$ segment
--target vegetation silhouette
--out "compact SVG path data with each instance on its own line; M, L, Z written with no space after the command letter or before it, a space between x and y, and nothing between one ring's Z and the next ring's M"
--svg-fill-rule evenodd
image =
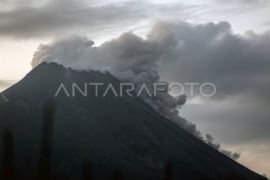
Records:
M38 169L37 176L34 174L29 177L25 177L17 176L15 171L14 148L14 135L11 129L5 129L3 133L3 137L2 164L2 172L0 175L0 179L7 180L68 180L71 178L64 177L60 177L52 175L51 171L52 169L51 165L52 161L52 150L53 130L55 110L55 106L52 101L45 103L43 108L42 129L40 149L40 155L38 165ZM93 165L89 160L85 160L82 164L82 177L78 179L87 180L94 180L99 178L97 177L95 178L93 171ZM164 168L164 177L161 179L168 180L174 180L173 173L173 162L170 160L165 163ZM115 180L124 180L125 178L123 172L118 169L113 171L110 179ZM224 180L236 179L238 180L242 177L238 177L235 173L231 173ZM215 179L217 178L205 177L196 177L196 173L194 176L189 179Z
M3 135L3 178L6 180L11 180L15 177L12 176L15 174L14 155L14 138L13 134L10 129L5 129Z
M47 102L44 107L43 114L43 120L41 142L41 146L40 157L38 167L38 173L39 179L44 180L49 178L50 177L51 165L50 167L51 162L52 150L51 151L52 146L53 126L53 122L54 118L55 108L52 102Z

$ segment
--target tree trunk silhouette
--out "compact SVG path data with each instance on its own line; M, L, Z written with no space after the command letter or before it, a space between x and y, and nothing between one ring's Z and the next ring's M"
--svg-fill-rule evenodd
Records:
M13 179L15 171L14 158L14 137L12 131L8 129L6 129L5 131L4 129L3 142L3 177L5 180L9 180Z
M52 149L51 151L52 144L52 140L53 124L55 110L54 105L52 102L49 102L44 105L43 114L42 130L41 141L41 146L39 163L38 168L38 173L39 179L49 179L50 176L51 164Z
M164 172L165 170L164 175L164 179L167 180L173 180L174 179L173 176L173 166L172 161L167 161L165 165L165 167Z
M115 170L113 173L113 175L112 179L115 180L123 180L124 178L122 172L118 170Z
M83 164L83 180L93 180L92 169L92 165L90 161L85 161Z

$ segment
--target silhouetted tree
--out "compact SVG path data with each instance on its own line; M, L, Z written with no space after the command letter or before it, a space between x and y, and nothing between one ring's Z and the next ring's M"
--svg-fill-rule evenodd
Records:
M173 180L173 167L172 160L171 162L170 160L166 162L164 170L164 179L167 180Z
M44 105L43 114L42 126L41 145L40 156L38 168L38 175L40 179L49 179L51 167L51 159L52 151L51 153L52 141L53 124L55 109L54 105L52 102L48 102Z
M84 161L83 166L83 180L93 180L92 169L92 165L90 161Z
M13 179L15 171L14 158L14 139L13 134L10 129L6 129L4 130L3 141L3 179L8 180Z
M124 178L124 177L121 171L117 170L114 170L113 174L113 178L111 179L116 180L123 180Z

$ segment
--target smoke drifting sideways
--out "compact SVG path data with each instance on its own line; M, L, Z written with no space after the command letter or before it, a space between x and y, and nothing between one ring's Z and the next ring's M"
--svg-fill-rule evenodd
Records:
M145 83L150 90L154 83L158 83L163 82L169 84L161 80L159 72L159 68L163 61L167 63L176 59L176 52L182 45L181 37L177 36L172 30L173 24L158 22L144 39L130 32L122 34L120 37L105 42L99 46L94 46L94 42L84 36L74 35L61 39L57 39L47 45L41 44L35 53L31 63L33 68L43 62L55 62L64 66L77 70L97 70L103 72L108 71L118 78L120 80L126 82L132 82L138 88ZM141 98L150 105L158 112L182 128L221 152L234 159L238 159L240 154L224 150L223 151L219 144L214 144L214 138L209 135L204 136L196 127L197 126L179 115L179 110L186 101L186 95L181 95L176 97L171 95L167 84L165 86L164 91L160 91L154 96L149 96L146 94L141 93ZM227 23L211 24L219 29L226 27ZM184 26L191 26L189 23L180 22Z

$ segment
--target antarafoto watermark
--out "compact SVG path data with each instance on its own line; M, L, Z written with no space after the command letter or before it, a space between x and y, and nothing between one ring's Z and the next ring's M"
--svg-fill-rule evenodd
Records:
M126 82L124 83L120 83L116 85L111 83L106 84L101 82L87 82L78 84L74 82L67 84L61 83L55 92L54 97L58 97L59 95L63 95L67 97L74 97L79 96L88 97L90 93L96 97L105 97L112 94L116 97L121 97L125 95L132 97L139 97L142 95L151 97L155 97L159 94L168 90L173 89L173 96L179 96L188 93L192 96L198 95L205 97L211 97L215 95L216 91L216 86L212 83L208 82L202 83L190 83L192 82L184 83L173 82L171 83L164 82L160 82L149 84L144 83L138 84L130 83Z

